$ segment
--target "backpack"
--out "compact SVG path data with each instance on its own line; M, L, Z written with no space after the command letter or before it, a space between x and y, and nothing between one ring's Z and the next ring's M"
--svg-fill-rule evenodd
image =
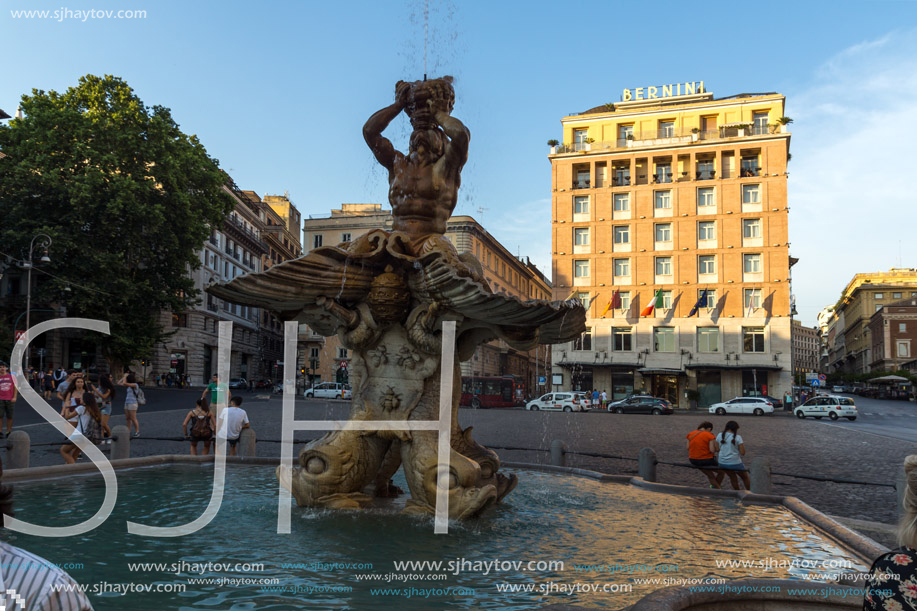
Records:
M202 418L194 416L195 420L190 432L191 437L202 439L209 439L213 437L213 432L211 426L211 420L209 414Z
M137 400L137 405L145 405L147 402L145 395L138 385L137 388L134 388L133 391Z
M79 424L80 432L91 442L96 445L99 445L103 439L103 434L101 422L100 420L95 420L90 414L89 421L84 430L83 430L83 417L81 416L79 420Z

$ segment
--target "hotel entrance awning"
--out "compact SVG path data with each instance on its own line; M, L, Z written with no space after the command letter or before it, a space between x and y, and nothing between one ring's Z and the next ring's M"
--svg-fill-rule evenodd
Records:
M685 371L680 369L658 368L644 368L637 371L643 375L661 375L682 376L686 375Z

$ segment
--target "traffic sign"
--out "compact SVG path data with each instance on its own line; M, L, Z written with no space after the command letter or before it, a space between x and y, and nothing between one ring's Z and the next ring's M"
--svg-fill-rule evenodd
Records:
M823 382L821 380L817 379L812 379L809 384L813 387L818 387L822 386Z
M341 361L340 364L340 368L342 369L346 369L347 367L347 362L345 361Z
M15 334L15 341L19 342L18 341L24 338L25 334L25 331L16 331Z
M539 376L538 379L538 384L541 385L545 385L546 383L546 376Z
M827 378L826 374L820 374L819 373L818 378L822 385L826 385L825 384Z

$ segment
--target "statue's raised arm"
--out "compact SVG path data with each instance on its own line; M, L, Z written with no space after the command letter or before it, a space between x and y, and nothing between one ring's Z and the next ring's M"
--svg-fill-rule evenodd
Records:
M394 166L396 155L400 154L388 139L382 136L382 132L387 128L390 123L405 107L410 89L410 84L400 80L396 85L396 99L395 103L376 112L366 122L363 129L364 138L379 163L391 172Z

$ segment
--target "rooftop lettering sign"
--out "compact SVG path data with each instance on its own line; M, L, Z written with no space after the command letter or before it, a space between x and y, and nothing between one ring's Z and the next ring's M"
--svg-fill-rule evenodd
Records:
M697 82L689 82L663 85L659 87L653 86L644 88L628 89L624 89L622 95L622 101L643 100L667 98L705 93L704 82L701 81Z

